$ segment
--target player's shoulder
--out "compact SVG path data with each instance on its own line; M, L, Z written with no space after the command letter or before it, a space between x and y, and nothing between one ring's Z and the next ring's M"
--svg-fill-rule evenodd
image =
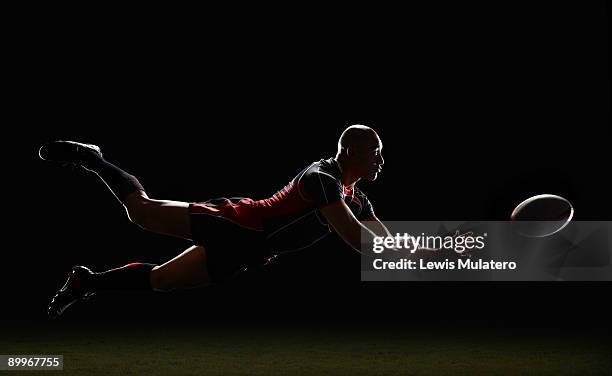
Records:
M309 200L314 200L321 203L328 203L343 198L342 186L339 167L333 158L329 159L324 159L314 162L303 171L303 173L299 174L296 180L296 184L300 193Z
M312 163L305 169L304 173L307 175L322 175L339 181L341 173L339 166L337 162L334 158L330 158L326 159L321 159Z

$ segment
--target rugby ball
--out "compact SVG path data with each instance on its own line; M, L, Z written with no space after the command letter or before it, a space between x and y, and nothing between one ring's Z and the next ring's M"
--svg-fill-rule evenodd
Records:
M510 217L515 231L524 236L529 237L544 237L552 235L562 230L572 219L574 214L574 210L570 202L563 197L551 194L542 194L528 198L516 206Z

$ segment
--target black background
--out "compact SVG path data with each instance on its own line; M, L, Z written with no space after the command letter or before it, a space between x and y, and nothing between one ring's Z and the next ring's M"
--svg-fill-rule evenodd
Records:
M95 177L37 160L38 145L57 138L100 144L106 157L138 177L153 198L196 201L223 196L267 197L285 185L305 164L334 154L338 136L347 125L359 123L375 127L384 143L385 169L376 182L362 184L382 220L506 219L516 204L535 193L561 194L575 204L575 220L610 220L609 146L609 99L607 19L603 3L588 4L432 6L426 9L285 9L285 17L260 17L246 10L211 10L195 15L110 12L112 17L86 12L75 18L47 18L41 9L16 30L17 82L12 97L17 115L11 123L19 136L5 139L5 145L19 139L19 148L7 161L5 184L17 192L4 197L11 212L2 263L7 308L1 310L4 322L44 323L46 304L72 265L84 264L98 271L136 261L162 263L189 246L188 242L147 233L128 222L121 206ZM402 324L454 322L478 325L609 328L609 283L360 283L359 257L333 236L310 249L283 259L264 274L247 275L227 285L167 294L104 294L67 312L65 322L245 322L260 326L282 321L305 326L320 323L354 323L359 325Z

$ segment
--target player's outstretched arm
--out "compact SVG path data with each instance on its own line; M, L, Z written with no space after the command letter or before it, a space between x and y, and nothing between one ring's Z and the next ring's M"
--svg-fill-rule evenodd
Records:
M368 218L364 223L363 221L364 226L365 226L378 236L385 237L392 237L391 233L389 231L385 225L375 216L374 216L370 218Z
M372 243L374 237L378 235L361 223L353 214L344 201L340 200L321 208L321 212L327 221L344 241L357 251L361 252L362 235L371 239L363 239L364 243Z

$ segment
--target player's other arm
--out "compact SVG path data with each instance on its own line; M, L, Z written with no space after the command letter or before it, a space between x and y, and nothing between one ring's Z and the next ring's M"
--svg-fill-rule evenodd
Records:
M338 201L320 208L324 217L327 221L343 240L356 250L361 251L362 235L369 238L363 239L365 243L373 243L373 238L378 235L369 228L360 223L342 199Z
M375 216L371 216L364 221L363 224L366 227L371 231L378 236L383 237L392 237L391 233L389 231L383 223Z

